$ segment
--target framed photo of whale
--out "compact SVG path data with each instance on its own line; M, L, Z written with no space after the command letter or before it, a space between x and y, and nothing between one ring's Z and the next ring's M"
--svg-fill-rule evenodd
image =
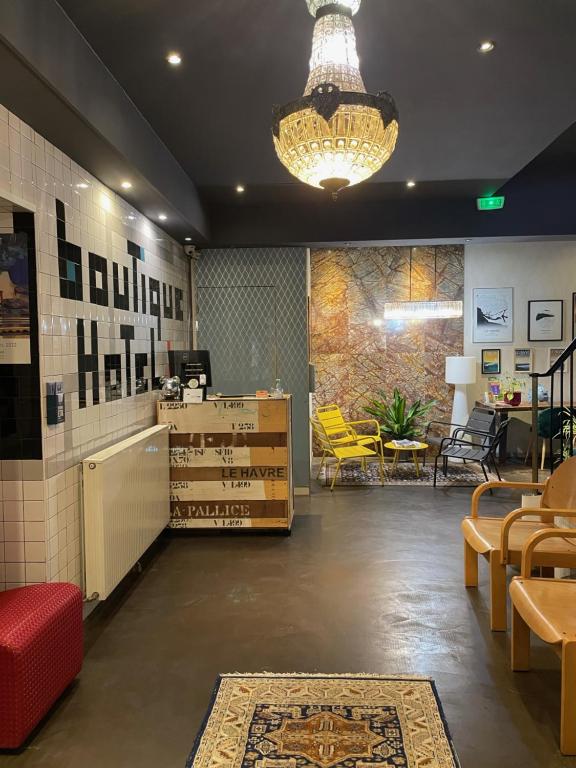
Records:
M532 300L528 302L528 341L562 341L564 334L563 322L564 308L564 300L554 299L552 300Z
M507 343L513 341L513 288L477 288L473 290L473 343Z

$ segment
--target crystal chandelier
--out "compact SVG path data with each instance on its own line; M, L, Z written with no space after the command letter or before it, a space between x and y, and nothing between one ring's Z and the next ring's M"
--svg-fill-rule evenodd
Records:
M398 114L393 98L384 92L373 95L367 93L360 72L352 17L359 9L361 0L341 0L335 3L328 0L306 0L311 14L316 18L308 82L303 97L273 110L273 139L278 158L290 172L305 184L329 190L335 198L339 190L366 180L380 169L393 154L398 134Z

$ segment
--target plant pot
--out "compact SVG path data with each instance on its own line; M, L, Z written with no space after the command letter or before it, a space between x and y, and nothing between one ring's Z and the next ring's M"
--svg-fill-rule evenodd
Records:
M515 407L520 405L522 400L522 392L516 392L512 393L508 393L504 394L504 399L506 403L510 405Z

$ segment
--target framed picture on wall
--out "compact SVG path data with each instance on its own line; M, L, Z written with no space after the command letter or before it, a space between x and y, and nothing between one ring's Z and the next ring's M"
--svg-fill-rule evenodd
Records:
M533 369L533 348L516 348L514 351L514 372L528 374L532 373Z
M550 368L553 366L564 351L564 348L549 348L548 353L548 367ZM566 362L564 362L562 366L562 374L566 374Z
M473 343L500 342L513 342L513 288L478 288L473 290Z
M481 366L482 375L486 375L488 376L501 374L501 349L482 349Z
M563 341L563 300L533 300L528 302L528 341Z

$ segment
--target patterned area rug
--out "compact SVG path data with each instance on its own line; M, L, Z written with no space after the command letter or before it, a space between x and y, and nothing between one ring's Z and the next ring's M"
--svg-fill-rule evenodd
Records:
M413 464L408 462L401 462L394 469L391 463L384 463L384 485L396 485L433 486L434 464L420 465L420 477L416 476L416 471ZM443 474L440 465L437 476L437 487L476 486L486 481L479 465L455 463L449 464L446 478ZM379 464L375 462L368 463L366 474L359 463L348 462L342 466L335 486L369 486L381 484ZM331 463L328 469L328 485L331 482L335 468ZM326 473L324 468L318 480L324 485L326 481ZM489 480L497 480L496 475L489 473Z
M459 768L459 763L453 748L433 682L425 678L368 675L278 674L263 673L254 675L220 675L210 709L187 762L187 768L397 768Z

